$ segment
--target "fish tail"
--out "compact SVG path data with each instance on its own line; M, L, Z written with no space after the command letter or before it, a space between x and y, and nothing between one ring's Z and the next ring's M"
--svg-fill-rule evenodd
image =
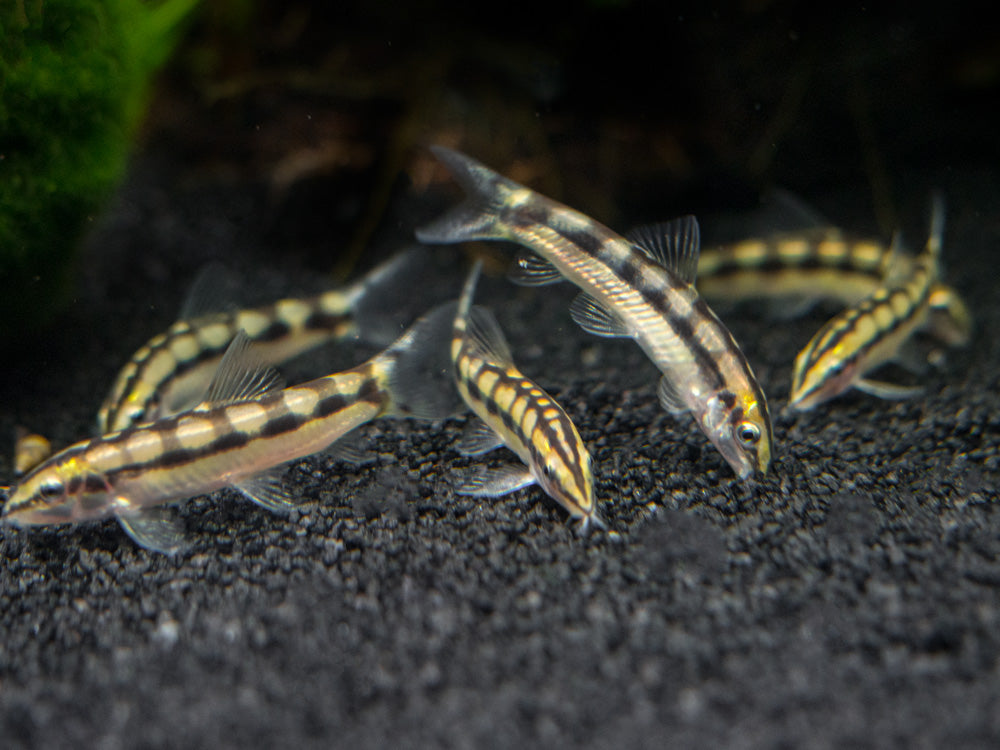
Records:
M973 329L973 320L970 311L956 290L940 283L932 287L930 294L930 331L933 336L948 346L964 346L968 344L971 338Z
M419 241L427 243L454 243L485 239L507 239L509 234L501 219L505 196L514 191L524 189L520 185L500 175L479 162L453 150L439 146L431 146L432 152L448 169L467 194L467 199L439 218L416 230L416 236Z
M945 202L943 193L938 190L934 190L931 196L931 217L926 249L930 256L936 261L940 256L945 223Z
M450 353L450 346L456 309L456 302L449 302L438 306L418 320L394 343L376 358L375 366L383 372L384 386L389 393L390 403L386 411L388 415L426 419L442 419L458 412L461 407L460 397L455 385Z
M458 303L454 326L456 335L460 335L465 332L475 290L482 268L482 260L477 260L475 263L466 280Z
M359 338L365 342L379 346L386 346L400 335L407 320L400 313L396 301L409 298L413 291L415 276L429 264L429 252L426 248L416 245L404 249L376 267L352 287L349 293L353 298L352 307Z

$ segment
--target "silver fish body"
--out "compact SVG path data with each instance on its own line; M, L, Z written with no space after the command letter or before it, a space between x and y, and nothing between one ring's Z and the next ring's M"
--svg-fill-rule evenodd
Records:
M280 471L286 462L324 450L350 430L382 415L440 418L454 411L455 399L448 379L447 348L455 307L451 303L424 317L387 350L353 369L282 390L277 374L253 356L247 337L241 333L228 348L203 403L194 409L88 440L69 447L40 464L14 487L3 510L3 521L20 526L73 522L115 517L140 545L161 551L174 553L183 543L161 505L231 486L262 506L278 512L288 507L291 501L281 487ZM427 372L439 374L437 386L415 375Z
M585 292L573 306L574 319L587 330L598 335L634 338L663 374L658 394L665 408L676 413L688 411L740 478L766 473L770 461L773 434L765 396L733 337L692 286L699 252L697 223L691 218L676 223L662 235L641 247L592 219L504 177L467 156L436 146L433 151L469 193L467 201L416 233L423 242L459 242L476 239L504 239L519 242L545 260L532 267L537 258L519 261L528 283L549 283L563 276Z
M399 253L352 285L310 297L282 299L274 303L252 308L225 310L181 318L166 331L148 340L119 372L98 413L97 433L102 434L127 428L136 423L158 419L194 406L210 381L230 342L241 329L254 344L256 356L265 363L275 365L328 342L361 338L380 345L389 344L399 331L375 307L392 309L384 300L399 291L420 256L418 248Z
M892 274L900 278L910 273L913 259L898 248L896 240L888 246L877 240L853 236L834 226L821 226L802 230L780 232L701 249L698 265L698 291L709 299L734 303L760 299L801 302L797 309L805 309L809 304L823 300L831 300L846 306L855 304L875 291Z

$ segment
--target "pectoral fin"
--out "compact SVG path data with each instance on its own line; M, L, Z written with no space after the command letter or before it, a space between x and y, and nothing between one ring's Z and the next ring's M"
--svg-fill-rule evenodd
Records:
M172 555L182 551L187 545L185 535L173 509L163 506L156 506L119 514L117 518L124 531L140 546L146 549Z
M859 379L852 386L863 392L876 397L888 400L905 400L920 395L925 390L921 387L917 386L906 386L879 381L864 379Z
M485 469L477 469L474 473L461 477L454 487L457 494L481 497L499 497L531 485L536 482L535 478L525 466L511 464L500 467Z
M503 440L486 422L477 418L471 418L466 425L456 448L461 454L473 456L485 454L503 445Z
M559 270L551 263L545 259L532 253L526 253L519 256L512 265L508 272L508 279L513 283L523 286L544 286L562 281L563 277Z
M669 413L676 415L681 415L689 410L683 399L676 389L673 383L664 375L661 378L658 385L657 394L662 407Z

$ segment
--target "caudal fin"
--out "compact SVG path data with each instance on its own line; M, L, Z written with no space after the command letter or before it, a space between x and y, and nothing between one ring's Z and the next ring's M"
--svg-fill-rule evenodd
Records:
M415 310L408 304L402 309L401 301L409 301L423 286L418 281L421 274L429 265L429 249L418 245L414 245L399 252L375 268L350 289L355 298L352 307L360 339L375 346L386 346L396 339L403 331L406 325L414 320L419 310ZM426 309L431 304L428 299L421 309Z
M439 218L416 230L416 236L419 241L427 243L455 243L483 239L506 239L508 235L500 219L500 212L505 196L515 190L520 190L524 187L506 178L479 162L459 152L440 146L432 146L431 151L445 165L467 194L466 200Z
M931 196L931 217L926 249L935 258L940 258L945 221L945 200L942 192L938 190L934 190Z
M450 352L452 329L457 307L455 302L448 302L438 306L422 317L379 357L388 372L388 388L392 402L388 413L395 416L429 419L441 419L460 412L464 406L455 385Z

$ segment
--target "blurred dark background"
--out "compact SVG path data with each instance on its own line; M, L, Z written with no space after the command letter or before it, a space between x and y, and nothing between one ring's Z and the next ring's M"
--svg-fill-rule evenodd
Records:
M566 406L588 445L613 535L578 539L559 510L532 491L480 504L448 490L461 425L377 424L365 434L380 450L378 463L351 470L324 456L296 463L285 480L307 502L292 519L265 513L225 492L180 504L197 552L171 560L134 547L113 522L0 534L0 745L7 747L472 747L997 748L1000 735L1000 505L1000 407L995 248L1000 241L997 104L1000 62L997 25L960 4L579 2L494 4L206 0L158 85L127 178L84 249L75 297L58 319L11 348L0 370L0 481L10 481L14 427L25 426L64 446L89 435L95 411L118 370L139 346L174 322L197 271L214 258L246 272L248 297L258 302L355 276L412 238L413 228L455 201L457 189L425 150L429 142L454 146L617 229L690 211L703 218L749 208L772 186L788 188L846 227L888 236L898 223L922 240L929 187L947 189L946 279L963 293L976 319L976 342L927 377L927 397L891 403L855 394L805 416L776 416L777 460L765 484L738 483L694 426L662 412L654 397L655 371L637 346L586 337L566 314L573 288L519 289L487 273L476 300L495 309L523 368ZM749 316L728 321L776 408L784 401L794 355L825 320L816 312L778 325ZM337 348L302 366L298 380L358 363L362 354ZM440 250L441 299L457 290L464 268L454 247Z
M998 163L996 100L1000 85L1000 37L996 26L960 4L820 4L797 2L671 3L600 0L573 3L301 2L225 0L204 5L159 88L140 147L162 153L191 177L257 181L266 193L268 242L318 264L328 260L331 243L342 244L341 271L349 271L366 245L410 218L397 200L445 179L421 147L433 141L461 148L498 169L615 226L663 218L674 213L738 210L754 203L761 190L779 184L809 199L855 187L858 215L887 236L895 227L909 173Z

